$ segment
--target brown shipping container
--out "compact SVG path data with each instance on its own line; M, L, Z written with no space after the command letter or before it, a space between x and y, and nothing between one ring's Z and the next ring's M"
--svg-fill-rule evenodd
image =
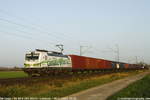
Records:
M101 59L94 58L81 56L73 55L68 55L71 57L72 63L72 68L75 69L111 69L112 68L111 63L111 61L109 61Z

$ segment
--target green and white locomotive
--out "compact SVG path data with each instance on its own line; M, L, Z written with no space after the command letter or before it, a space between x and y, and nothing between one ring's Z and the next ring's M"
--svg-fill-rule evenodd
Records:
M40 75L46 73L44 74L48 74L50 71L61 70L66 69L70 69L71 65L71 60L69 56L65 55L60 52L51 51L36 49L37 50L26 53L25 58L24 66L23 70L26 72L30 75L32 75L36 73L36 74L38 73Z

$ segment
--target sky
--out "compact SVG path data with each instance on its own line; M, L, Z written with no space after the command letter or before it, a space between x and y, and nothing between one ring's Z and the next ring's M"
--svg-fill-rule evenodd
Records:
M82 55L85 56L100 58L111 60L117 60L117 55L116 51L119 49L119 56L121 62L135 63L137 58L138 62L143 61L150 64L150 57L149 53L150 49L150 27L149 29L150 23L150 1L148 0L0 0L0 66L12 67L15 66L23 67L24 60L26 52L31 51L37 49L58 50L55 46L57 44L64 44L64 54L80 54L80 46L83 46L82 51Z

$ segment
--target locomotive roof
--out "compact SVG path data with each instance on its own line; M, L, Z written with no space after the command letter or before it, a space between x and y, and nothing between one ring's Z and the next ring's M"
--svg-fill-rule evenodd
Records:
M48 54L47 52L48 56L52 56L61 57L66 57L67 59L68 56L61 53L48 52Z
M42 52L46 52L59 55L63 55L61 52L53 51L44 50L40 49L36 49L36 51Z
M44 52L49 52L47 50L37 49L35 50L37 51Z

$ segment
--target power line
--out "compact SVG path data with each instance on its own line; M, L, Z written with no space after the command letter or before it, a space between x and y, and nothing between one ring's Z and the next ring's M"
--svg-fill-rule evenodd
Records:
M31 29L41 31L39 32L44 33L42 31L34 27L29 26L21 24L19 24L15 22L2 18L0 18L0 20L8 23L14 24L18 26L20 26L26 28L30 28ZM59 38L55 37L56 40L59 40L57 39Z
M6 22L17 25L18 26L20 26L26 28L30 28L36 30L36 28L27 26L22 24L19 24L17 23L6 19L0 18L0 20ZM58 40L58 39L57 38L57 40Z
M37 30L43 33L47 33L46 34L51 36L51 38L53 34L53 36L56 40L55 41L60 39L57 38L65 38L69 40L69 42L72 42L76 44L77 42L77 46L79 44L76 40L76 42L72 40L74 40L74 36L72 39L72 37L66 38L70 35L66 35L63 33L60 34L62 35L57 35L49 32L45 31L45 27L42 31L41 29L42 27L38 25L36 25L30 22L30 24L33 26L29 26L14 22L7 19L1 18L0 19L2 21L6 21L4 22L10 23L15 25L20 26L24 28L32 29L33 30ZM6 15L12 16L16 18L21 20L21 21L25 20L25 22L29 22L23 18L16 16L13 14L13 15L5 11L0 9L0 13L2 13ZM25 33L27 32L19 31ZM58 32L54 32L57 33L58 34ZM76 39L77 41L77 38Z
M55 42L52 42L52 41L46 40L46 39L42 40L43 39L33 36L31 37L31 33L22 30L14 29L16 31L21 33L25 33L25 34L14 34L18 36L23 36L22 38L26 37L26 38L30 38L32 40L34 39L36 40L38 39L38 41L43 42L44 41L46 42L47 41L48 43L51 43L51 44L55 45ZM5 32L3 31L4 33L8 33L8 32ZM29 33L30 35L27 35ZM12 31L11 34L12 34ZM26 33L27 33L27 34ZM33 37L34 37L34 38Z
M18 25L16 26L21 26L25 28L30 28L35 29L35 28L24 25L13 22L12 21L1 18L0 19L0 20L13 24ZM25 32L23 32L22 30L23 33L27 33ZM55 44L57 43L52 43ZM18 30L17 29L17 31L18 31ZM58 39L57 38L57 40L58 40ZM20 31L20 32L21 32L21 31Z
M87 49L91 48L88 46L80 46L80 56L84 55L82 54L86 52L82 50L84 49L83 48L87 47ZM86 51L87 51L87 50L86 49Z
M32 38L32 37L21 35L15 33L11 33L4 31L0 30L0 32L5 35L16 37L25 39L32 40L38 42ZM43 42L39 42L39 43L43 45L44 43ZM4 34L4 33L5 33L6 34Z
M0 13L4 13L3 14L15 17L18 19L22 20L20 21L25 20L26 22L28 21L24 19L24 18L16 16L16 15L8 13L7 11L0 9ZM64 38L71 40L72 43L73 41L72 40L74 39L66 38L67 37L69 36L62 33L60 34L62 35L57 35L52 33L50 33L50 35L54 35L53 36L55 35L56 37L60 37ZM36 25L30 22L30 25L31 23L34 27L35 25L37 29L38 26L38 30L40 28L41 30L42 26L40 26L36 24ZM47 33L49 33L50 32L46 32L45 29L46 28L42 29ZM24 24L23 27L26 27ZM35 29L33 26L32 29ZM54 32L57 33L59 32ZM61 36L64 35L63 37ZM15 22L15 24L16 24L16 23ZM22 25L21 24L21 26L22 26ZM48 35L49 35L49 34L48 34Z
M38 39L38 40L33 38L33 37L28 36L20 34L14 33L10 32L12 33L4 31L0 30L0 31L2 34L5 33L4 35L7 35L21 38L35 41L37 42L38 41L37 45L39 43L43 45L45 45L45 43L43 42L49 43L51 42L42 41L44 40ZM51 45L50 44L51 48L53 48L53 49L55 48ZM54 43L50 43L54 45L56 44ZM70 50L73 51L75 50Z

